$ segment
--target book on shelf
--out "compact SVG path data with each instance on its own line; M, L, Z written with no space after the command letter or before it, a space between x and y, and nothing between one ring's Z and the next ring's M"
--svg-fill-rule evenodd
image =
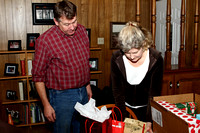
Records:
M31 70L32 72L32 60L30 59L27 60L28 68L28 75L32 75Z
M27 81L26 80L22 80L23 84L23 88L24 96L24 100L28 100L27 87Z
M22 76L25 76L26 74L25 64L25 60L20 60L21 73Z
M28 119L29 121L28 117L29 117L28 109L28 105L25 105L25 124L28 124L29 123Z
M36 89L35 84L36 83L31 80L29 80L30 89L29 92L29 96L34 99L35 98L39 98L39 96Z
M43 111L42 111L40 107L41 112L40 110L41 117L41 121L44 122L45 122L45 119Z
M23 106L23 110L21 115L19 116L22 118L20 118L23 123L24 124L28 124L27 118L28 120L28 115L27 111L28 109L28 105L26 104L24 105Z
M35 105L35 120L37 123L41 121L40 110L39 111L39 106Z
M24 124L27 124L27 117L26 119L27 115L26 105L24 105L24 113L23 118Z
M26 80L22 80L18 82L19 86L19 99L22 100L27 100L28 99L27 88L27 81Z
M30 112L31 118L30 116L31 120L31 123L34 123L45 122L44 114L43 113L41 109L40 105L39 105L36 103L31 103L30 108Z
M30 116L31 123L36 123L35 118L35 103L31 103L30 108L30 115L31 117Z
M19 90L19 94L20 100L24 100L24 91L23 82L21 81L18 82Z

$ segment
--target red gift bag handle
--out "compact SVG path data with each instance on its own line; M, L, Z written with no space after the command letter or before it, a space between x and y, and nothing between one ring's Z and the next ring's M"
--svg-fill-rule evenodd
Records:
M94 121L94 122L93 121L89 129L89 133L91 133L92 128L95 122L96 123L98 123ZM85 132L87 133L87 125L88 119L86 119L85 124Z
M144 133L145 128L145 124L143 124L143 128L142 133Z
M121 116L121 121L123 121L122 119L124 119L122 118L122 113L121 110L117 106L114 106L111 111L112 111L112 116L113 116L113 119L117 120L117 116L116 116L116 113L114 112L114 108L117 108L119 111ZM114 116L115 115L115 117ZM116 119L115 119L116 118Z
M92 128L94 124L94 123L98 123L94 121L91 125L89 129L89 133L91 133Z
M87 133L87 123L88 119L86 119L85 124L85 133Z

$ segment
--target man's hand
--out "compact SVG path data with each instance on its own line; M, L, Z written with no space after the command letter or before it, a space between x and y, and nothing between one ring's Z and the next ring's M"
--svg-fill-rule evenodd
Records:
M86 87L87 92L88 96L88 99L92 98L92 92L90 84L89 83Z
M44 106L44 114L47 119L51 122L55 122L56 118L55 111L50 104L46 106Z
M54 122L56 118L55 111L52 106L51 106L49 102L46 94L45 83L43 82L35 82L36 88L41 100L44 107L44 114L47 119L52 122Z

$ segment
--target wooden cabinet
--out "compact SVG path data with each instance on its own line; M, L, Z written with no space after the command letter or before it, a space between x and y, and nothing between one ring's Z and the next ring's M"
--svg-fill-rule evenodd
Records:
M174 86L174 75L172 74L168 74L164 73L163 77L162 90L162 94L160 95L170 95L174 94L174 88L173 90Z
M200 92L200 68L196 68L190 69L192 68L189 68L185 69L179 69L169 70L165 70L163 78L162 93L162 95L168 95L179 94L195 92L198 93Z

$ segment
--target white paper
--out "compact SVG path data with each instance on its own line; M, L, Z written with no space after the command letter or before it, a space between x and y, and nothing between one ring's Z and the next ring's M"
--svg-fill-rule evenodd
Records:
M83 105L78 102L76 104L74 108L83 116L91 119L102 123L106 120L110 118L111 111L108 111L106 107L107 106L103 106L100 111L96 106L95 108L95 100L91 98L90 98L89 102L84 105Z

